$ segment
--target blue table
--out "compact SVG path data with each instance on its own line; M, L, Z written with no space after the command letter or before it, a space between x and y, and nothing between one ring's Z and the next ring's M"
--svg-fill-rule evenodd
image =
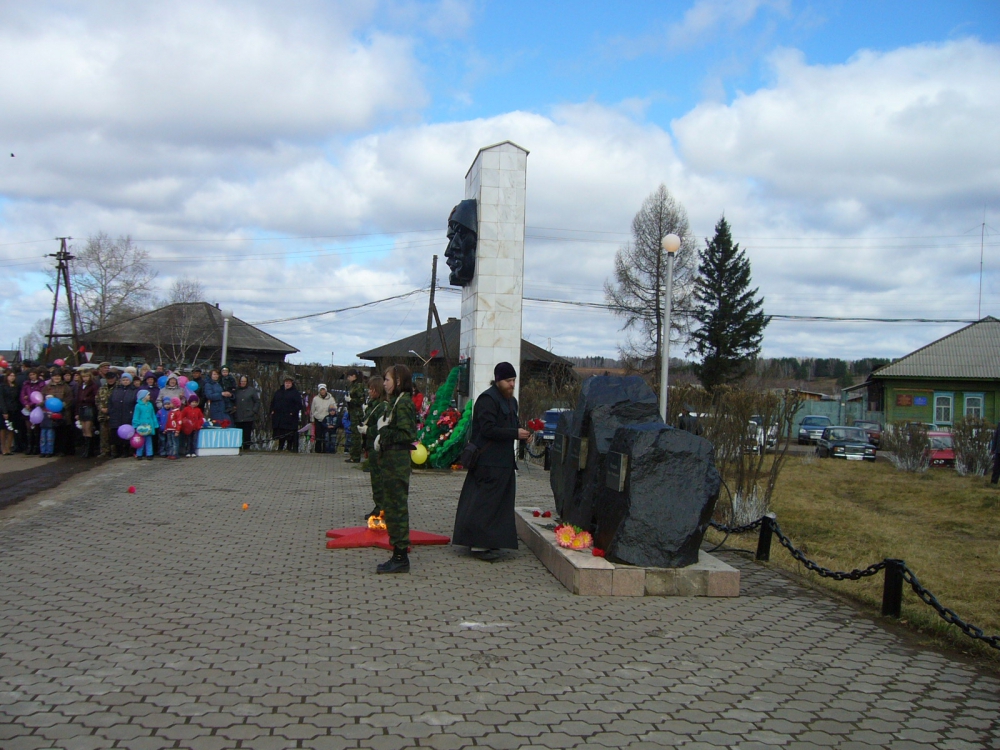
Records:
M224 428L204 428L199 431L198 448L197 452L199 456L206 456L239 455L240 449L242 445L243 433L242 429Z

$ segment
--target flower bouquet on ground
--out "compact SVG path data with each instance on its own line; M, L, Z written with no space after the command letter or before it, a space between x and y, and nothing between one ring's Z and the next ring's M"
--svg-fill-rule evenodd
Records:
M556 541L559 546L564 548L581 551L593 548L593 538L589 531L585 531L580 527L567 524L561 524L555 528Z

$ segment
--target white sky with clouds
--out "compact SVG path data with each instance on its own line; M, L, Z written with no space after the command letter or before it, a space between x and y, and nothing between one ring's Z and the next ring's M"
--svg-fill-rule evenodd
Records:
M695 234L706 238L723 211L749 257L769 314L972 319L977 315L981 222L1000 228L1000 13L995 2L933 3L919 22L907 3L885 3L874 18L865 3L734 0L699 0L688 5L635 4L611 19L601 6L444 1L436 2L171 3L137 7L126 3L0 3L0 222L0 266L7 280L0 295L0 347L17 341L52 305L41 269L57 235L132 234L151 253L164 291L179 274L199 278L209 297L251 322L348 306L428 285L432 253L443 256L446 215L463 194L465 173L479 147L509 138L529 149L526 284L527 296L600 302L613 257L643 199L662 181L688 210ZM263 328L302 350L294 361L351 362L355 353L424 328L426 294L371 308ZM763 340L765 356L898 356L961 326L772 322ZM617 319L602 311L527 302L523 322L526 337L563 355L614 354L622 336ZM1000 231L986 230L982 313L1000 315ZM441 315L457 315L459 295L440 294Z

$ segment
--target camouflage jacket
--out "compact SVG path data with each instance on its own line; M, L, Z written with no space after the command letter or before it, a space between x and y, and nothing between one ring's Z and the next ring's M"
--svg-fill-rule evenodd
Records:
M378 419L383 416L388 405L384 399L377 399L369 401L365 408L364 416L361 423L366 427L363 443L364 450L372 451L375 437L378 433Z
M347 405L351 420L352 426L359 425L362 421L362 417L367 388L360 380L356 380L350 387L348 392L349 400Z
M380 452L410 444L416 440L417 433L416 410L410 393L403 392L397 397L390 397L392 404L388 406L384 415L378 419L379 428L378 433Z
M112 388L106 385L100 388L96 396L97 418L99 422L105 422L109 420L109 415L107 411L109 405Z

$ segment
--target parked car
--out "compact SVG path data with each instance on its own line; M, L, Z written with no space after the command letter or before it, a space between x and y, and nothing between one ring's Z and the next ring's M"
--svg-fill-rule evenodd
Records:
M763 417L759 415L754 415L749 419L748 430L748 447L758 453L763 453L767 450L774 450L777 444L778 428L777 424L772 424L765 430Z
M543 416L544 426L538 437L544 441L553 442L559 419L563 412L570 411L566 408L554 408L546 411Z
M829 417L817 415L811 415L804 417L801 423L798 434L798 444L803 445L817 442L822 436L824 429L832 425L832 421Z
M947 427L941 426L935 423L931 423L912 421L907 421L902 423L904 427L911 425L921 425L926 429L928 433L933 432L950 432Z
M867 432L861 428L850 426L831 426L825 428L816 445L816 455L822 457L843 458L847 460L861 460L876 461L876 448L869 440Z
M925 452L931 467L955 467L955 454L952 435L949 433L937 431L939 432L928 432L928 445Z
M863 429L867 432L870 442L877 447L880 447L882 433L883 429L881 424L875 421L861 420L855 420L852 426Z

